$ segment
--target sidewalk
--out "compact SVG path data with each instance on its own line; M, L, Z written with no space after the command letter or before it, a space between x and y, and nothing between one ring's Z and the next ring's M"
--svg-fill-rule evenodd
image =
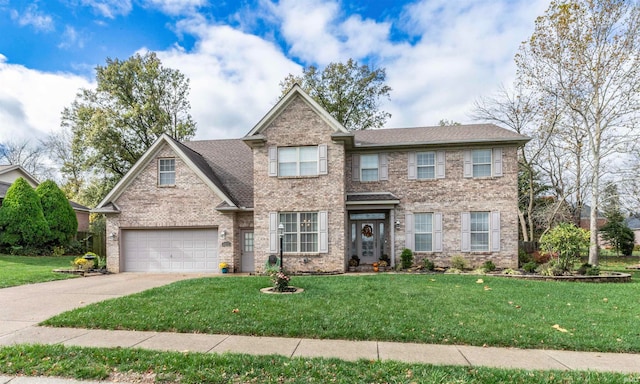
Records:
M375 360L393 360L405 362L440 365L477 366L537 370L581 370L608 371L624 373L640 373L640 354L603 353L548 350L527 350L523 349L405 343L374 341L357 341L259 337L227 335L185 334L154 332L90 330L84 329L39 327L38 323L60 312L110 298L122 296L179 280L196 277L181 275L118 274L81 279L75 279L0 289L0 347L17 344L61 344L70 346L139 348L162 351L188 351L204 353L240 353L258 355L278 354L290 357L329 357L351 361L360 359ZM31 377L9 377L0 375L0 384L48 384L81 383L71 379Z

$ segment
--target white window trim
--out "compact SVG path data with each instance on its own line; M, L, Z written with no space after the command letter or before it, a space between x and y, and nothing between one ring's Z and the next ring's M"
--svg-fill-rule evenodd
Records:
M362 182L364 183L384 181L388 181L389 177L389 169L388 158L387 154L383 152L383 153L354 154L352 154L352 181ZM362 173L363 169L374 169L372 168L362 168L361 156L365 156L367 155L375 155L378 157L377 168L378 173L376 180L362 180Z
M405 247L410 249L415 252L422 252L426 253L433 252L443 252L443 212L405 212ZM415 248L415 214L421 214L424 213L428 213L432 214L432 250L428 251L416 251Z
M480 253L493 252L500 252L501 248L501 226L500 211L473 211L476 212L485 212L489 213L489 242L487 250L471 250L471 239L470 216L471 212L461 212L461 252L476 252Z
M296 160L296 175L280 176L284 178L296 178L315 177L328 174L328 146L325 144L321 144L316 146L312 145L308 145L285 147L272 146L268 147L268 160L269 164L268 169L268 176L273 177L279 177L279 171L280 164L278 156L279 152L279 149L292 148L297 149ZM300 175L300 148L310 148L315 146L316 150L316 171L314 174L306 175Z
M176 177L175 164L175 158L158 158L157 168L158 170L158 186L165 187L171 186L175 186ZM165 161L172 161L173 163L173 170L171 171L162 171L161 168L161 164ZM168 183L166 184L161 182L162 178L163 177L160 176L165 174L173 174L173 183L169 184Z
M465 150L463 153L463 176L466 178L480 178L499 177L503 176L503 148L491 148L491 159L490 163L491 167L491 175L485 176L474 176L473 173L474 168L473 157L473 150Z
M282 252L285 254L323 254L328 253L328 211L311 211L299 212L284 211L280 212L269 212L269 253L275 253L279 252L279 234L280 214L297 214L297 221L299 226L300 220L300 214L311 213L316 213L318 226L317 237L318 241L317 252ZM298 233L297 246L299 251L300 243L300 232L298 227Z
M413 180L428 180L445 179L445 168L446 156L445 151L439 150L437 151L431 151L409 152L408 155L408 179ZM434 168L434 178L418 178L418 168L424 166L418 166L417 161L418 155L422 153L434 153L434 163L432 167Z

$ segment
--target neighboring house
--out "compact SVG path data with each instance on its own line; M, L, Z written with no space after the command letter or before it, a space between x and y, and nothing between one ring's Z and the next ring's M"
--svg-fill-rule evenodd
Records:
M517 214L517 148L530 139L494 125L477 125L373 130L349 132L296 85L241 139L179 142L166 135L161 136L95 209L107 216L107 262L109 271L198 272L218 272L218 263L224 261L236 272L258 272L263 270L271 255L278 255L282 236L285 269L299 272L345 272L351 255L357 255L363 264L371 264L386 254L395 265L404 247L414 250L417 260L428 257L438 265L448 265L452 256L461 254L475 266L489 260L502 267L517 267L518 241Z
M0 205L1 205L7 191L14 181L21 177L23 177L33 188L37 187L39 183L32 175L19 165L0 165ZM89 222L90 208L83 206L70 200L70 203L75 212L78 223L78 232L89 232Z
M581 211L580 218L580 228L590 231L591 216L591 209L590 205L584 204ZM597 228L599 229L603 227L607 223L607 219L603 213L599 211L597 214Z
M632 216L625 219L625 223L634 233L634 244L639 245L640 245L640 216Z

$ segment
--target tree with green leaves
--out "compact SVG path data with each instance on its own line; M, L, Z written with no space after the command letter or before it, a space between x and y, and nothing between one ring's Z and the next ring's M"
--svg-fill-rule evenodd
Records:
M48 224L44 216L40 199L31 185L23 178L18 178L8 189L0 209L0 244L11 246L19 246L42 247L50 236Z
M163 66L155 53L150 52L143 55L137 54L124 61L108 58L106 66L97 66L96 71L97 89L81 89L71 106L64 109L62 116L62 128L71 130L71 147L74 161L81 162L83 170L94 175L100 175L99 179L90 180L90 184L106 184L106 188L93 188L94 191L100 191L101 196L92 196L90 200L99 201L104 195L104 191L110 190L156 140L165 132L178 140L188 140L195 134L196 126L189 114L190 105L188 100L189 82L181 72ZM63 168L63 172L73 172L77 183L78 177L76 164Z
M607 220L606 224L600 229L603 240L609 243L613 248L619 257L621 252L625 256L629 256L632 254L634 245L634 232L626 225L620 202L620 198L616 184L611 183L606 186L603 192L603 212Z
M580 260L580 252L588 246L589 242L589 232L570 223L561 223L556 226L541 236L540 241L540 246L541 250L555 256L555 262L561 272L567 272L573 269L576 262Z
M360 65L351 58L345 63L330 63L321 72L314 65L304 69L301 77L290 74L280 83L283 97L296 83L347 129L351 131L383 127L391 114L385 111L380 110L380 99L384 97L388 99L391 88L385 84L386 76L385 69L375 69L366 65Z
M516 57L519 77L523 84L558 101L575 119L575 127L585 139L585 152L588 156L591 214L589 264L598 265L598 240L597 213L600 208L600 182L604 172L605 160L628 150L637 139L636 123L640 105L640 6L636 1L616 0L559 0L552 2L543 16L537 18L533 35L523 43Z
M64 246L68 245L77 231L78 224L76 214L64 193L53 180L48 180L36 186L35 192L39 196L44 217L48 224L50 234L47 242L53 246L61 245Z

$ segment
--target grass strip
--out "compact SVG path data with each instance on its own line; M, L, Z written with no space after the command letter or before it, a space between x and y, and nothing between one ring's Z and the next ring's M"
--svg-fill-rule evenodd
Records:
M0 373L7 375L48 376L70 377L75 379L110 380L125 382L144 382L201 383L325 383L329 382L344 383L415 383L419 382L432 383L617 383L640 381L640 374L629 374L577 371L537 371L470 367L438 366L387 361L366 361L348 362L336 359L308 358L288 358L280 356L256 356L237 354L219 354L159 352L135 349L78 348L59 345L20 345L0 348Z
M133 295L90 305L49 319L44 325L89 328L292 337L476 345L609 352L640 352L640 300L637 294L640 285L637 280L623 284L605 284L528 281L486 276L452 275L380 274L355 276L314 276L294 277L291 284L304 288L305 293L293 295L268 295L260 293L259 289L270 285L268 277L229 277L186 280Z

